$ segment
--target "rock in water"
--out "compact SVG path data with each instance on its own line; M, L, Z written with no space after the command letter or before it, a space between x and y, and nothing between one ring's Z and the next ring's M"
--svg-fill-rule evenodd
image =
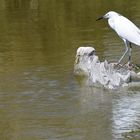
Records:
M98 57L95 52L95 49L92 47L79 47L77 50L75 63L74 68L74 74L77 75L81 76L81 75L86 77L89 85L91 85L96 86L101 85L107 88L114 89L118 88L119 87L126 86L133 82L134 81L140 81L140 74L138 74L132 70L127 67L129 66L125 66L119 65L119 66L114 63L109 63L105 60L104 62L100 62L99 58Z

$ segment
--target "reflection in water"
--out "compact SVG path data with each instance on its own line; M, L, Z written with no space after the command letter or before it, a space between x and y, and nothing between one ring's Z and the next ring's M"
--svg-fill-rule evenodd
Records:
M39 7L38 3L39 4L38 0L4 0L3 6L5 3L5 7L9 10L11 10L15 11L15 9L38 9Z
M117 1L97 0L83 0L60 0L46 0L42 1L36 0L0 0L0 55L0 135L0 139L5 140L10 139L19 140L39 140L43 139L56 140L99 140L112 140L114 136L116 139L120 137L126 132L136 129L139 125L140 112L139 109L139 89L134 88L131 92L135 93L137 89L137 94L129 95L129 90L116 93L116 91L109 91L102 89L92 88L81 86L81 88L73 76L73 64L74 62L76 49L81 45L93 45L98 51L100 57L110 60L118 60L121 51L124 47L122 43L107 26L105 21L99 23L95 22L96 18L109 10L111 5L112 9L117 11L130 18L134 22L139 24L140 2L139 0L131 1L125 1L121 0ZM139 52L137 49L133 49L133 60L137 63L139 63Z
M137 130L139 128L140 122L140 117L139 119L140 114L139 110L140 106L140 95L138 94L131 94L133 95L128 95L120 96L118 99L114 100L113 105L113 134L117 135L117 137L118 137L120 133L120 138L122 133L130 132L130 130Z
M93 121L89 120L90 124L89 126L91 131L87 131L89 132L93 131L92 132L93 135L96 135L98 129L98 135L95 139L123 139L123 135L127 135L127 132L131 132L130 131L139 129L140 121L140 117L139 119L140 114L139 110L140 106L140 102L139 98L140 98L139 94L133 94L127 95L125 92L124 94L116 93L119 95L117 95L112 92L108 93L108 91L102 90L96 88L92 88L86 87L88 88L82 88L80 96L80 110L79 110L81 114L91 115L92 120ZM87 136L91 136L90 132ZM96 130L95 128L94 126L96 126ZM136 135L132 136L135 137L135 136Z
M110 140L112 139L112 133L111 128L112 130L111 123L111 118L112 114L111 112L112 108L112 104L111 99L112 99L112 95L107 93L107 91L96 88L83 87L82 86L79 100L80 102L80 106L79 111L81 115L79 115L84 117L78 117L80 123L86 123L84 124L88 126L84 128L85 130L85 135L86 139L101 139L101 140L105 139ZM81 120L83 119L84 121ZM94 138L93 137L94 135Z

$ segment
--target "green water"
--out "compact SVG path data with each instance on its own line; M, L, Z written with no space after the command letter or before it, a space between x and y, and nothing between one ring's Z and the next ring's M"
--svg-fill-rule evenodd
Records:
M0 0L0 86L0 140L118 140L133 139L138 137L140 122L140 87L115 91L111 91L82 86L78 82L73 75L73 67L76 51L79 46L90 45L95 47L101 60L117 61L123 53L124 45L122 41L108 26L107 21L96 22L95 19L110 10L114 10L128 17L140 27L140 1L120 0L115 1L107 0L22 0ZM133 63L140 64L139 48L133 47ZM137 131L136 135L129 134L132 130Z

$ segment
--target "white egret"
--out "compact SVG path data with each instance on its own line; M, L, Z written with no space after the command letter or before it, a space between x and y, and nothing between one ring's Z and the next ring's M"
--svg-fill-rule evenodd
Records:
M123 41L124 41L126 49L124 53L118 62L119 64L128 52L129 52L129 63L131 59L131 54L132 48L131 43L135 44L136 45L140 46L140 29L133 23L128 19L125 17L116 12L112 11L110 11L103 16L97 19L98 20L105 18L108 19L108 23L111 28L116 31L116 32ZM129 44L129 48L128 46Z

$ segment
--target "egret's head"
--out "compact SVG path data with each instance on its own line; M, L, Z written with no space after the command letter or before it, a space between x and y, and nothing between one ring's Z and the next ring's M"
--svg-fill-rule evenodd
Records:
M108 19L114 16L119 16L121 14L117 14L119 13L113 11L109 11L109 12L105 14L105 15L101 17L96 20L97 21L101 19L105 19L104 18Z

